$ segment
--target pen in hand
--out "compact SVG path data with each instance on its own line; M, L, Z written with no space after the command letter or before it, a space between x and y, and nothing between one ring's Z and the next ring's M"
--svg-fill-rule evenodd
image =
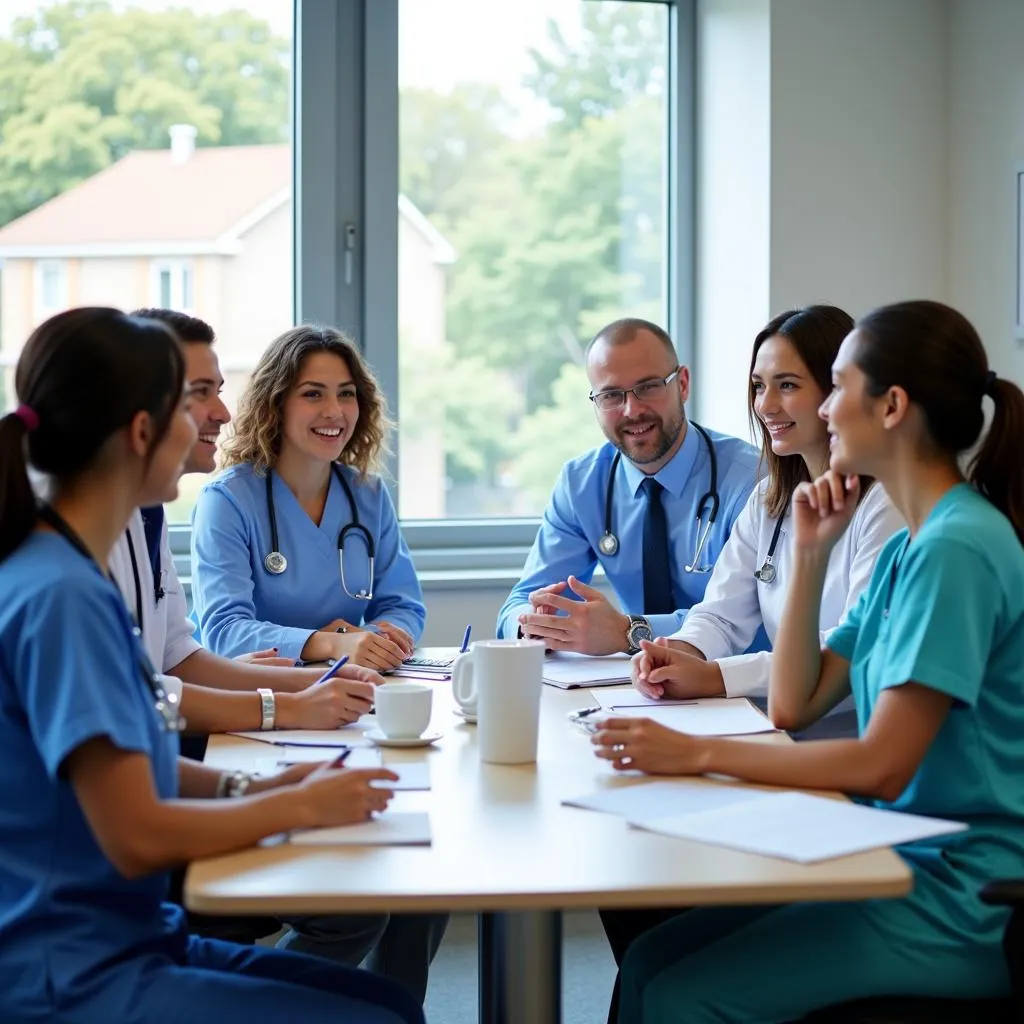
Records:
M326 682L331 678L347 663L349 659L348 655L343 655L334 662L312 686L318 686Z

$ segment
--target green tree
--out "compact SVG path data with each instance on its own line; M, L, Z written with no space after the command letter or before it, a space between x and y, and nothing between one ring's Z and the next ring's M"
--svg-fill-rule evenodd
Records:
M447 93L413 87L402 89L399 126L400 188L443 234L453 235L467 219L475 218L483 210L507 202L509 194L517 189L518 183L510 163L516 142L509 135L511 113L499 90L494 86L469 83L456 85Z
M493 482L497 468L508 455L509 425L521 411L515 390L506 375L476 357L458 357L450 344L434 349L403 342L400 346L400 425L404 436L415 437L439 429L446 457L446 475L455 482Z
M587 398L589 387L584 370L573 364L564 364L552 388L552 402L524 418L513 443L516 453L514 463L517 486L526 493L537 509L542 508L547 501L560 468L568 460L601 443L603 437Z
M530 50L533 67L524 82L536 96L548 104L556 124L570 131L579 128L586 119L607 117L642 96L659 96L664 94L668 16L667 8L654 4L631 2L580 4L580 31L577 39L568 38L555 19L548 19L547 46Z
M108 3L67 0L13 21L9 37L0 41L0 224L7 223L99 171L136 148L167 148L169 125L181 122L196 125L198 145L228 145L287 141L290 42L271 33L267 24L240 10L213 15L177 8L155 12L131 8L116 12Z

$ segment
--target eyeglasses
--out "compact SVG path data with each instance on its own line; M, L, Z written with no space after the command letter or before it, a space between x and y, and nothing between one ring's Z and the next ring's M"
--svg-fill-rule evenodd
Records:
M620 409L625 405L627 394L632 393L639 402L649 403L657 401L664 393L667 387L679 374L681 367L677 368L664 378L643 382L629 389L608 389L603 391L590 393L589 398L600 411L611 411Z

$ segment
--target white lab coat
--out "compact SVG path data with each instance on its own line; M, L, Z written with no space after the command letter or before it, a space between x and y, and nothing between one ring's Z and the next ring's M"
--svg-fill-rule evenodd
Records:
M690 611L681 629L670 638L687 642L720 665L727 696L767 696L771 658L770 651L742 655L762 623L770 641L774 644L784 607L791 566L792 533L787 510L774 557L777 578L770 584L758 582L752 574L765 563L776 521L768 517L763 501L767 485L763 481L747 501L715 566L703 600ZM875 483L862 499L851 523L831 553L824 583L819 621L822 644L851 608L870 580L877 556L888 538L906 525L880 484ZM836 710L844 709L850 705L845 700Z
M141 512L136 510L127 526L132 538L137 561L142 604L143 642L154 668L161 673L166 673L202 647L193 637L194 626L188 618L185 592L174 566L166 520L162 529L160 560L164 596L159 602L155 602L154 583ZM111 576L121 592L132 616L138 621L136 585L127 539L123 533L111 553L109 564ZM175 676L162 675L164 689L181 695L181 683Z

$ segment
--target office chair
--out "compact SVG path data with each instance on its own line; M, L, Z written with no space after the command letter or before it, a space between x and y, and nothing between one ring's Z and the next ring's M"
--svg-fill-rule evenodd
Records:
M982 898L987 903L1011 906L1013 910L1004 939L1004 949L1010 971L1013 993L1008 999L964 1000L911 997L883 997L860 1000L822 1009L802 1019L802 1024L1021 1024L1024 1020L1024 879L989 883L982 891Z

